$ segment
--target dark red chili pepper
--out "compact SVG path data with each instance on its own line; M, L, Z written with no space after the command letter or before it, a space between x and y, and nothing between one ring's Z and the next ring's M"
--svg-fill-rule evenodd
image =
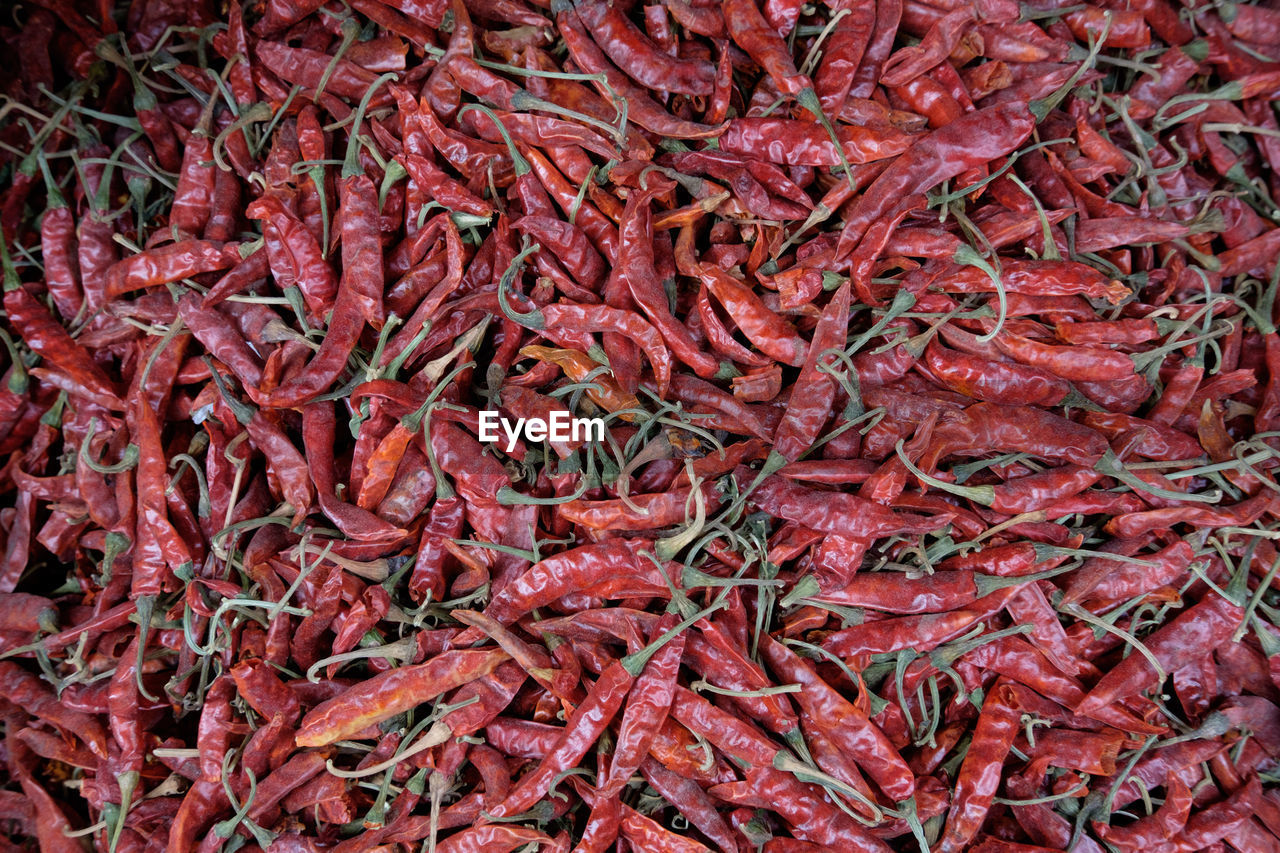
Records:
M386 671L321 704L304 716L296 737L299 746L322 746L347 737L433 697L490 673L509 656L499 649L448 651L425 663Z
M766 660L781 678L801 684L802 688L796 699L827 735L872 778L885 794L895 801L902 801L911 797L915 789L914 776L897 751L879 729L824 681L811 666L772 638L762 638L761 651Z
M835 396L836 383L833 377L819 367L820 363L830 370L831 363L828 351L843 348L847 331L847 319L851 296L851 285L845 281L824 309L820 317L795 389L788 401L787 411L774 437L775 451L790 461L794 461L812 446L823 426Z
M978 719L970 745L956 779L956 790L938 850L955 851L963 849L978 832L990 808L1000 780L1000 768L1017 735L1020 714L1010 695L998 684L988 695Z
M1035 118L1024 104L1005 104L969 113L919 141L875 180L854 206L843 228L836 257L847 257L870 225L900 198L922 191L962 172L966 169L1009 153L1021 145L1034 129Z
M741 118L731 120L723 135L718 138L719 147L728 153L765 158L770 162L790 165L839 166L842 162L839 153L820 125L797 120L774 118ZM911 136L895 129L882 130L842 125L837 131L844 157L850 164L864 164L901 154L910 148L913 140Z
M561 35L574 61L587 73L604 75L609 88L626 99L630 117L639 125L649 131L673 138L703 138L718 135L719 128L680 119L671 115L649 96L648 90L631 82L615 68L587 32L570 0L552 0L552 10Z
M694 59L682 59L670 56L637 29L620 9L610 4L589 2L576 2L574 6L579 18L593 36L597 44L630 78L651 89L693 95L709 95L713 86L714 69L711 63Z
M229 268L241 260L237 244L202 240L188 240L142 252L115 264L108 270L105 283L106 297L112 298L132 291L174 282L207 272Z
M4 305L9 321L30 348L66 377L73 394L78 390L86 396L116 411L122 411L125 407L111 381L85 349L74 340L44 306L22 287L4 292Z
M1161 667L1169 668L1182 659L1207 652L1227 641L1238 626L1243 615L1239 607L1216 593L1210 593L1203 601L1185 611L1145 640L1144 644ZM1135 695L1153 684L1157 673L1145 655L1133 654L1107 672L1075 709L1078 713L1087 714L1102 709L1123 698Z
M538 331L563 327L572 331L592 332L597 331L611 332L639 343L652 364L660 396L666 396L671 376L671 356L657 330L633 312L608 306L589 306L561 303L552 303L528 312L518 313L510 309L506 301L506 293L518 265L514 265L504 275L499 291L505 310L511 318L524 327Z

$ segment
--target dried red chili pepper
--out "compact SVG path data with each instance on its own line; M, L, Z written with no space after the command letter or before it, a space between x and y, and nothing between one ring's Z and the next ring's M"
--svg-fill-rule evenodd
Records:
M344 738L454 688L488 674L509 657L499 649L447 651L425 663L386 671L319 705L304 716L295 739L300 746L322 746Z
M1227 640L1238 626L1242 613L1239 607L1216 593L1210 593L1203 601L1187 610L1145 640L1144 645L1161 668L1167 668L1186 656L1194 656L1196 652L1205 653ZM1151 685L1157 673L1146 655L1133 654L1107 672L1075 709L1079 713L1087 714L1106 707L1123 698L1135 695Z

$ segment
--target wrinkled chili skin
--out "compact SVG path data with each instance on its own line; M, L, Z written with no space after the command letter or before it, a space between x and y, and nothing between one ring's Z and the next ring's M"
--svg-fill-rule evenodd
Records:
M914 775L888 740L873 723L841 698L801 659L787 652L782 645L770 639L763 644L763 653L770 665L781 677L800 683L804 689L799 696L799 701L839 745L864 768L885 794L895 801L910 799L916 789Z
M1227 640L1238 625L1241 614L1240 608L1221 596L1214 594L1181 614L1148 638L1146 645L1163 667L1171 667L1183 654L1205 653ZM1083 714L1102 708L1123 697L1133 695L1148 686L1156 674L1146 657L1128 658L1108 671L1075 709Z
M711 94L714 72L710 63L698 60L674 58L662 51L630 22L621 10L609 4L578 2L574 4L579 17L592 34L599 45L622 70L639 83L653 89L692 95Z
M22 287L4 293L4 305L9 321L20 334L29 347L66 375L89 395L119 411L124 408L111 380L93 360L85 349L74 341L64 328L45 307Z
M356 692L337 697L315 708L304 717L296 739L299 745L323 746L389 717L422 701L427 696L436 695L489 673L506 659L506 654L496 650L467 651L445 652L431 661L413 667L389 670L378 678L365 682L354 688Z
M742 118L730 120L728 127L718 141L722 150L746 156L764 157L769 162L791 165L840 166L840 156L834 145L821 127L810 122L772 118ZM908 149L912 141L910 136L895 130L873 131L855 127L844 127L837 133L844 156L852 164L858 165L892 157Z
M844 284L824 309L814 333L800 376L788 402L787 412L774 437L775 450L790 461L794 461L813 444L826 419L835 395L836 381L819 368L820 359L826 358L827 350L843 347L846 321L851 297L850 285Z
M944 851L963 850L981 826L999 783L1004 755L1009 751L1017 732L1020 715L997 685L983 705L969 750L957 776L955 795L938 849Z
M898 160L876 179L858 201L844 225L837 250L837 257L848 256L869 225L885 213L898 199L932 186L949 177L957 175L974 164L997 158L1017 148L1031 133L1035 126L1034 118L1024 105L1010 103L966 114L955 122L934 132L911 148L905 157Z
M616 662L602 673L584 701L566 723L565 730L552 749L533 771L522 778L504 801L495 807L494 815L500 817L510 812L521 812L542 796L557 774L572 766L588 750L622 704L634 680L621 664Z
M115 264L107 272L105 286L107 297L114 297L136 290L160 285L203 273L228 268L240 259L237 246L232 243L204 240L188 240L140 253Z
M935 341L930 343L924 354L924 363L932 377L949 389L983 401L1010 405L1029 404L1050 407L1059 404L1071 391L1068 381L1036 368L990 361L974 355L944 348Z

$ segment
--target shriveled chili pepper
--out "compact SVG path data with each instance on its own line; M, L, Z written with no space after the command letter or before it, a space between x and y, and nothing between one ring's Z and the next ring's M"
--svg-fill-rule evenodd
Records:
M892 800L901 801L911 797L915 789L914 776L897 751L879 729L854 707L846 702L804 661L775 640L764 638L760 648L769 665L784 679L801 684L802 690L797 697L800 703L834 742L853 758Z
M22 336L27 345L66 377L74 394L77 389L86 396L117 411L123 410L124 406L110 380L99 365L94 362L87 351L73 339L47 309L23 288L19 287L4 292L4 305L9 321Z
M718 138L719 145L724 151L745 156L765 157L770 162L790 165L837 166L841 164L841 156L820 125L804 121L774 118L741 118L731 120L723 135ZM858 165L892 157L909 149L912 141L910 136L895 129L883 131L857 127L841 127L836 131L843 157L848 163Z
M447 651L426 663L389 670L319 705L304 716L296 737L299 746L322 746L340 740L438 695L491 672L509 656L499 649Z
M636 28L622 12L609 4L579 2L574 4L579 18L593 36L598 46L631 78L648 88L692 95L705 95L711 92L714 73L712 65L704 60L674 58L667 54Z
M504 275L499 287L500 298L509 317L527 328L538 330L562 326L575 331L605 331L628 337L639 342L653 367L661 395L666 396L671 374L671 356L657 331L633 312L607 306L589 306L561 303L552 303L528 312L516 312L507 303L507 292L519 262L519 258Z
M240 260L237 244L203 240L188 240L141 252L115 264L108 270L105 285L106 294L109 298L137 290L173 282L203 273L231 267Z
M693 620L687 620L666 631L645 648L611 664L590 689L586 698L569 717L564 731L550 753L542 759L533 771L521 778L506 799L495 808L493 814L498 817L523 811L543 796L556 776L576 764L600 735L622 705L633 685L655 654L660 653ZM679 658L679 654L663 656L666 663L658 665L664 670L669 670Z
M573 4L568 0L553 0L552 9L561 34L575 62L587 73L602 75L611 89L626 98L630 117L647 130L670 137L681 138L702 138L716 135L720 129L674 117L651 98L646 89L633 83L620 74L600 50L583 25Z
M1205 652L1228 640L1238 625L1242 614L1239 607L1216 593L1210 593L1203 601L1185 611L1144 641L1144 645L1161 668L1171 667L1181 656L1194 654L1196 650ZM1075 709L1086 714L1106 707L1122 698L1135 695L1152 684L1158 672L1145 655L1133 654L1107 672Z

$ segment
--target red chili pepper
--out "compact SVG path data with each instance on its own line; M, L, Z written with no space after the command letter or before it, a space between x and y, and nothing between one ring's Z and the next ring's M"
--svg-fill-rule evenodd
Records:
M692 59L673 58L640 32L620 10L608 4L577 1L574 5L579 18L593 36L597 45L631 78L650 89L693 95L709 95L713 86L714 68L709 62Z
M299 746L322 746L348 737L433 697L490 673L509 656L499 649L447 651L425 663L386 671L319 705L304 716L296 737Z
M647 89L632 82L619 72L599 48L586 30L573 5L569 0L552 0L552 10L561 35L574 61L586 73L603 75L610 89L627 100L629 116L640 126L654 133L676 138L703 138L718 135L719 128L680 119L671 115L649 96Z
M1024 104L1005 104L969 113L917 142L872 183L855 205L844 226L837 249L837 257L847 257L869 226L900 198L922 191L973 166L1007 154L1021 145L1034 129L1034 117Z
M794 777L765 765L748 769L746 781L718 785L711 789L711 794L729 802L774 810L789 824L792 832L804 840L809 840L828 849L853 849L870 851L874 853L887 853L891 848L834 805L826 793L802 783Z
M4 305L8 320L30 348L66 378L70 393L80 394L115 411L123 411L124 405L110 379L85 349L74 340L44 306L22 287L4 292Z
M720 149L733 154L765 158L770 162L790 165L839 166L842 161L839 153L820 125L805 121L775 118L740 118L731 120L718 141ZM880 130L842 125L837 131L844 157L850 164L863 164L896 156L909 149L913 140L911 136L895 129Z
M656 189L645 192L633 192L629 198L620 229L621 245L614 274L622 278L632 298L662 335L676 357L693 368L700 377L709 378L717 373L719 365L713 357L702 351L685 326L678 321L672 313L656 271L653 251L650 203Z
M915 790L914 776L888 738L864 715L846 701L820 677L814 669L779 643L769 638L762 638L761 651L770 667L786 681L800 683L803 689L797 696L799 703L814 719L816 724L842 751L856 762L890 799L897 802L909 799Z
M572 331L592 332L599 331L610 332L638 342L643 349L653 368L660 396L666 396L671 377L671 356L657 330L633 312L608 306L589 306L561 303L552 303L528 312L519 313L511 309L507 301L507 290L520 262L518 257L499 284L499 294L505 311L510 318L527 328L537 331L562 327Z
M1201 602L1185 611L1145 640L1144 644L1161 668L1171 668L1177 661L1199 653L1204 654L1228 640L1239 624L1243 614L1239 607L1219 595L1211 593ZM1120 699L1137 694L1152 684L1157 673L1145 655L1133 654L1107 672L1075 709L1078 713L1087 714L1109 706Z
M850 285L846 281L823 310L809 346L805 362L797 381L798 386L789 399L787 411L774 437L775 451L791 461L806 453L816 440L828 414L835 395L836 383L833 377L819 367L820 359L826 368L832 367L827 351L841 349L845 341L847 318L851 293Z
M204 273L228 268L240 261L238 244L201 240L188 240L145 251L112 265L106 276L105 287L106 297L112 298L132 291L174 282Z
M1010 696L997 683L984 704L969 747L956 779L956 789L939 849L945 851L961 850L971 841L980 828L990 808L1000 780L1000 769L1018 731L1019 713Z
M538 844L551 841L550 837L543 833L527 827L497 824L482 826L475 826L448 837L435 847L441 853L504 853L524 847L531 843Z

